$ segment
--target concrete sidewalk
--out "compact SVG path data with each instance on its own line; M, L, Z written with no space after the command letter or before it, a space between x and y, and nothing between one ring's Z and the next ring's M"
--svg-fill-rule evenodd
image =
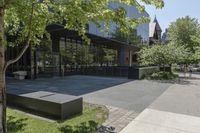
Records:
M195 79L200 79L200 73L198 72L194 72L191 74L191 78L189 73L183 74L185 73L176 73L178 74L180 78L184 78Z
M176 84L167 89L161 96L157 99L146 109L133 121L125 128L119 133L200 133L200 80L190 80L189 79L188 84Z

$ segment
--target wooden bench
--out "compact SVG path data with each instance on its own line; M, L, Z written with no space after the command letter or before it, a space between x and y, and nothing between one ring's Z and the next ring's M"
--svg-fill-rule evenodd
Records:
M64 119L72 116L73 115L79 114L82 113L83 107L83 101L82 97L78 97L74 96L61 94L52 92L40 91L36 92L19 95L9 94L7 94L7 101L9 105L12 105L25 108L25 109L29 109L38 113L41 113L42 115L49 116L53 118L60 119Z
M25 76L27 76L27 71L15 71L17 72L13 72L15 79L21 80L25 79Z

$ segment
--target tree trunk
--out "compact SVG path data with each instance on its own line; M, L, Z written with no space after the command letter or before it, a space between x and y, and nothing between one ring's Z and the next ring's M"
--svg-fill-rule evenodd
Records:
M2 133L6 133L6 128L7 130L6 125L6 91L5 87L6 89L5 84L5 73L4 71L0 71L0 118L1 116L0 121L0 132ZM2 67L3 61L2 63L2 59L0 56L0 67Z
M185 64L184 65L184 78L186 78L186 74L187 72L186 68L187 68Z
M26 42L24 47L20 53L14 59L10 60L7 62L5 62L5 44L4 27L4 13L5 9L1 7L0 8L0 133L5 133L7 132L6 119L6 85L5 76L6 68L10 65L18 61L23 55L28 48L29 47L32 28L31 26L30 28L27 37L27 42ZM33 3L32 6L32 11L30 17L30 24L28 25L32 26L33 11L34 5Z
M0 132L2 133L6 133L6 98L5 81L5 52L4 35L4 8L0 8L0 118L1 116L0 121Z
M163 70L165 74L165 65L163 65Z

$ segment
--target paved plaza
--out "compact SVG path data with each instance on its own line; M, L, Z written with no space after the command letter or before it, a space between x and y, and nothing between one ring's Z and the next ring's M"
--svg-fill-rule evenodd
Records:
M106 130L111 130L111 132L119 133L132 133L134 132L141 133L198 133L200 130L199 126L200 124L200 80L195 80L183 79L173 82L142 80L129 80L125 78L98 77L92 76L80 76L72 76L60 78L41 79L20 81L12 79L8 79L7 82L8 93L21 94L39 91L49 91L72 95L78 96L82 96L84 101L89 103L105 105L109 110L109 118L103 125L102 129L100 129L100 133L110 133ZM194 76L199 77L199 74Z
M169 83L163 83L144 80L138 81L140 80L129 80L126 78L119 78L87 76L75 76L61 77L32 80L26 80L22 81L11 79L7 79L7 92L14 94L21 94L39 91L47 91L78 96L82 96L84 101L90 103L104 105L108 107L109 111L109 117L107 121L102 125L106 129L103 131L107 133L107 129L111 127L113 128L113 132L119 132L125 127L133 120L146 108L170 86L173 84Z
M68 77L43 79L31 80L17 81L19 80L8 79L7 83L8 93L17 94L21 94L39 91L47 91L54 92L71 95L79 96L83 96L83 100L90 103L98 104L120 108L133 111L139 113L147 107L158 97L172 84L166 83L162 83L150 81L145 80L139 81L128 80L127 78L116 78L106 77L84 76L70 76Z

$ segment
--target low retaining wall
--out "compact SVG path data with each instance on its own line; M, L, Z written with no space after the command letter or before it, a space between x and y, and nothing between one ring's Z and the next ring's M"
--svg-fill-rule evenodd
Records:
M116 76L123 77L127 77L128 73L128 67L89 67L87 68L88 67L84 68L81 70L81 74L84 75L90 75L105 76Z
M84 75L101 76L110 76L123 77L127 77L128 75L128 67L126 66L88 66L88 67L72 68L65 69L65 75Z
M146 75L153 73L157 71L159 71L159 67L157 66L152 66L150 67L129 67L128 78L131 79L141 79Z
M71 67L65 68L63 72L63 76L78 75L85 75L98 76L123 77L127 77L130 79L142 79L143 76L147 74L150 74L159 70L159 67L155 66L145 67L140 67L134 66L130 67L126 66L90 66L86 67L86 66L84 67L75 67L77 68ZM37 76L40 77L49 77L58 76L59 74L58 72L52 69L52 71L49 71L50 69L43 73L41 73ZM166 68L167 71L171 70L168 68Z

